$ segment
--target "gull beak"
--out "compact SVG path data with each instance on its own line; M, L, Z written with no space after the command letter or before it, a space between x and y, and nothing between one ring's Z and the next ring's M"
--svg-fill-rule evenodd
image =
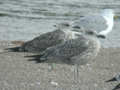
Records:
M105 37L107 36L103 35L98 34L97 37L103 39L107 38Z

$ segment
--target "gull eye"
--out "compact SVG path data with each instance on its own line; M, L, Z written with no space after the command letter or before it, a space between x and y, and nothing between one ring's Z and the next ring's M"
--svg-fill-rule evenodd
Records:
M69 27L70 25L68 23L64 23L64 27L65 26Z
M92 35L96 34L92 31L87 31L88 34Z
M57 27L57 25L52 25L55 27Z

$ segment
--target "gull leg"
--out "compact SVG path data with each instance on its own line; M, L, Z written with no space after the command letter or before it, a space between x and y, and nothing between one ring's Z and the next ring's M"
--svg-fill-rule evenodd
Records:
M74 67L74 79L77 84L79 81L78 79L79 75L79 65L76 64Z
M54 70L56 66L56 64L54 63L48 64L49 66L49 71L54 71Z

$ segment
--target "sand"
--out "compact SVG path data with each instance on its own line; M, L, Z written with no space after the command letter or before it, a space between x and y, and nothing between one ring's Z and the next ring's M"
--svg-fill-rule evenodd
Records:
M32 53L14 52L7 52L5 49L9 47L13 47L16 45L12 45L10 42L6 41L0 41L0 90L111 90L119 83L117 82L108 82L110 83L104 82L110 79L114 76L119 73L120 68L119 63L120 65L120 48L102 48L101 51L95 60L91 61L89 64L82 66L79 67L79 75L77 81L76 79L74 70L75 66L74 65L70 65L57 63L40 63L33 59L32 61L30 57L25 57L28 56L33 55Z

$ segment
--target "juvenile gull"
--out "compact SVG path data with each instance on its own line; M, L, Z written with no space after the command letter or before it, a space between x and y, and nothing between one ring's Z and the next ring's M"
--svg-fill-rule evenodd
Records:
M108 33L111 32L112 29L114 25L114 11L111 9L106 9L102 10L100 14L88 16L83 17L73 22L72 26L74 27L72 28L79 28L84 27L86 31L87 30L96 30L97 33L99 33L99 35L105 38Z
M54 31L43 34L35 38L34 39L24 43L23 45L18 48L18 51L33 52L41 52L45 50L46 48L59 44L63 42L69 38L73 35L75 34L72 34L72 30L71 32L69 26L63 23L64 24L59 24L55 27L57 27L57 30L54 30Z
M67 63L75 64L79 64L80 65L84 64L90 60L90 59L94 59L97 55L100 49L100 43L96 33L93 31L85 31L85 33L80 35L79 34L77 35L76 33L76 36L77 38L70 39L66 41L51 47L47 48L40 56L40 60L42 60L42 61L56 58L65 61L63 60L67 61Z
M40 56L40 61L53 60L59 60L65 63L70 64L75 64L75 70L74 68L75 73L74 77L75 81L78 81L79 72L78 69L79 71L78 67L79 65L83 65L92 60L96 57L99 51L101 46L98 38L96 33L93 31L85 31L85 34L78 35L76 34L78 37L76 38L70 39L62 43L52 47L47 48Z
M113 82L117 81L119 84L118 84L111 90L119 90L120 89L120 73L111 79L106 81L107 82Z

